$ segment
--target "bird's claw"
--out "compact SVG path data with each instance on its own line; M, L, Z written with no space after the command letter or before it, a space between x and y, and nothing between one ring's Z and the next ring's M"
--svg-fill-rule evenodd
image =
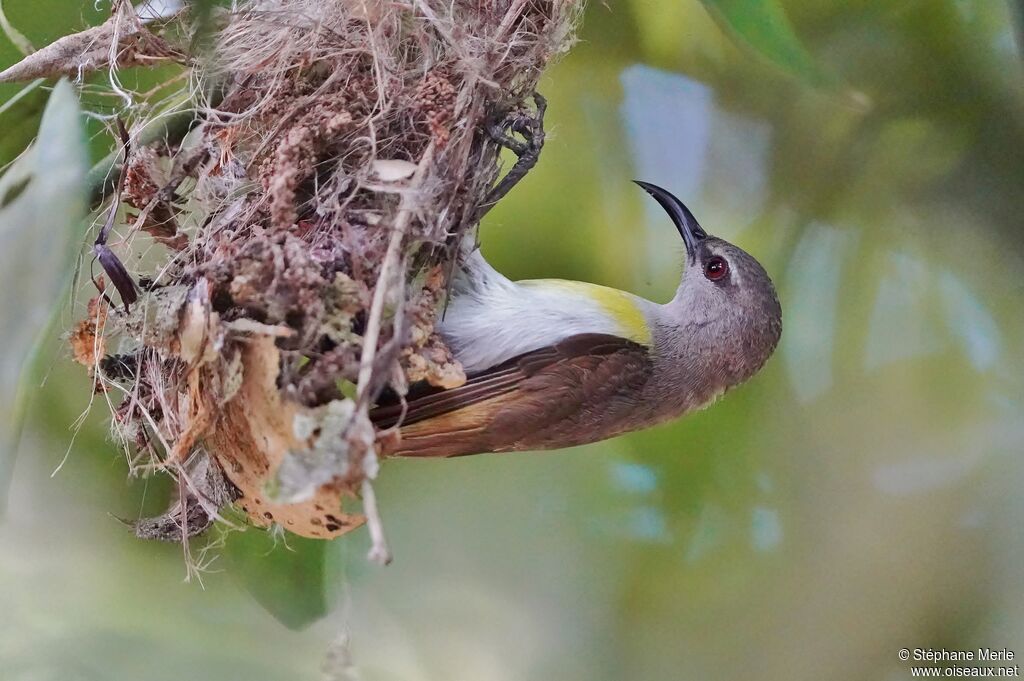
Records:
M516 139L511 135L506 133L506 128L513 129L512 124L505 120L498 122L492 123L488 126L487 131L490 138L499 145L512 151L517 157L521 157L527 153L529 145Z
M545 134L543 121L547 105L546 99L538 93L534 93L535 112L531 112L527 107L520 105L513 107L500 118L491 122L487 130L492 140L513 152L521 160L531 159L535 163L544 144ZM509 133L519 134L525 141L520 141Z
M538 93L533 93L535 112L530 112L524 105L516 106L499 119L492 122L487 127L488 136L499 145L512 151L517 157L516 163L490 191L478 217L482 217L496 202L502 198L532 169L539 159L545 139L543 120L547 105L545 98ZM513 136L518 135L523 138L523 142Z

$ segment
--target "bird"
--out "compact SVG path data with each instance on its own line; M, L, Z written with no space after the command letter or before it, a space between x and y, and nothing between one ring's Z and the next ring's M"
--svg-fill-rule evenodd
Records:
M647 182L636 181L667 213L682 238L686 256L681 280L673 299L662 305L621 290L583 282L547 279L514 282L495 270L475 247L465 258L453 281L446 311L435 328L467 374L464 385L446 390L421 383L412 385L405 397L381 401L369 414L377 429L397 431L398 436L382 439L382 455L392 457L452 457L483 453L558 449L595 442L669 421L705 407L758 372L776 349L782 330L782 310L775 288L763 266L743 249L707 233L682 201L665 189Z

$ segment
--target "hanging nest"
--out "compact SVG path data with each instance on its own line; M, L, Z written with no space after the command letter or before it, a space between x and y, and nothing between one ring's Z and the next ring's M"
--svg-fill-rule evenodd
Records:
M18 78L104 69L128 125L123 145L104 176L108 199L94 253L107 273L93 278L102 290L71 334L72 350L112 409L113 432L137 474L170 474L179 484L178 498L166 515L135 524L139 536L182 540L206 530L232 502L257 526L279 525L303 537L334 538L369 520L377 558L386 557L369 482L378 475L377 440L399 435L375 430L367 412L384 389L402 396L414 381L453 388L465 380L463 371L433 329L460 247L486 209L498 178L500 146L492 133L534 115L528 105L543 67L569 47L580 4L571 0L265 0L200 17L183 13L144 22L127 2L118 3L106 25L59 41L19 64ZM127 90L116 76L123 65L180 63L175 82L189 84L156 103ZM362 514L343 507L361 496Z

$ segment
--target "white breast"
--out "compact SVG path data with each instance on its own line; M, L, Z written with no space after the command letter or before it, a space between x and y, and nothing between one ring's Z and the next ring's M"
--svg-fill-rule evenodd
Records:
M551 345L568 337L582 333L603 333L629 337L628 331L592 296L587 294L588 285L552 280L513 282L496 271L476 251L468 257L468 261L453 285L453 295L443 319L437 327L445 341L468 373L478 372L530 351Z

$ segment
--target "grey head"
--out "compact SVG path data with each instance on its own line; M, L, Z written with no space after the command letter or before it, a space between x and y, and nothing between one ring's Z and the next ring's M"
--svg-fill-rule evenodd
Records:
M674 360L690 373L699 373L702 382L712 395L747 380L760 369L774 351L781 335L781 307L772 281L760 263L744 250L724 240L708 234L685 205L668 191L653 184L637 181L666 211L682 236L686 251L686 266L674 300L661 307L663 352L678 353Z

